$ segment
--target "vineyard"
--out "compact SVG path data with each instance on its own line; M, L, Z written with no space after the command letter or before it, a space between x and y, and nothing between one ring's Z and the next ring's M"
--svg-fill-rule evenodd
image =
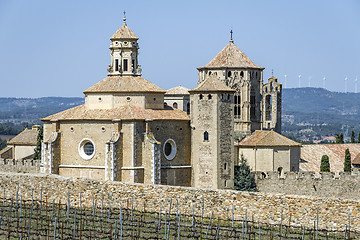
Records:
M201 207L202 215L196 215L192 205L192 214L184 215L179 210L179 205L176 200L170 199L168 209L161 209L157 212L146 211L146 202L140 211L134 208L133 199L125 199L123 205L110 202L105 203L103 195L92 198L92 207L82 207L80 193L79 206L71 206L69 198L67 202L63 203L54 200L50 201L42 196L36 200L32 193L31 200L23 200L21 195L17 194L10 199L3 197L0 207L0 239L7 239L360 239L360 233L351 231L350 224L344 224L344 232L335 232L317 228L318 224L315 220L313 228L295 227L282 222L276 225L260 223L248 218L247 213L239 219L235 219L233 212L230 219L218 219L212 212L210 217L204 217L204 203Z

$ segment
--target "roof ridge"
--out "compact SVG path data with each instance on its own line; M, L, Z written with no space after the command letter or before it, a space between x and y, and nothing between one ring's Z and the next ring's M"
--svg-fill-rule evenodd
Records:
M229 87L222 81L221 81L219 77L218 78L214 73L209 76L196 87L193 89L189 90L189 92L203 91L220 92L235 92L235 90Z

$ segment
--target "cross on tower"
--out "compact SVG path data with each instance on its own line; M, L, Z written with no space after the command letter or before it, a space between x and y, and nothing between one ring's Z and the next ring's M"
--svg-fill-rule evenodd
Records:
M233 33L232 28L230 32L231 36L230 41L232 42L233 41L232 36Z
M125 11L123 12L124 14L123 20L125 25L126 25L126 12Z

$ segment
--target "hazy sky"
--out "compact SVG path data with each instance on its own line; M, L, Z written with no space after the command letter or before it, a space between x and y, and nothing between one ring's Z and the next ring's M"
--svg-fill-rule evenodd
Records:
M107 66L110 62L109 47L110 37L122 25L123 11L126 11L128 25L139 38L140 50L139 60L143 70L143 77L164 89L168 89L180 85L190 88L195 88L198 77L196 67L206 65L229 41L231 27L235 44L256 64L264 67L264 82L270 76L273 68L275 77L285 86L285 75L287 75L286 87L298 87L301 73L301 87L310 86L322 88L324 75L326 79L326 88L333 91L345 91L345 77L348 77L347 86L348 91L355 91L355 78L360 79L360 1L354 0L333 1L329 0L273 1L219 1L151 1L69 0L54 1L24 0L0 0L0 65L1 97L83 96L82 92L107 76Z

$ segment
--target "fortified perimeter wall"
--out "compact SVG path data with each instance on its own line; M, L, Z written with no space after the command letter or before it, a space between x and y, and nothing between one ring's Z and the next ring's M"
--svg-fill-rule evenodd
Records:
M28 159L17 159L19 160L13 159L1 159L0 157L0 171L3 172L10 172L29 173L39 173L40 171L40 160Z
M314 172L286 172L281 175L277 172L269 172L265 173L259 172L255 173L256 182L258 191L266 193L270 193L291 194L312 196L319 197L334 197L346 199L360 199L360 172L354 171L351 173L345 173L343 172L336 176L335 173L319 173L315 174Z
M343 200L336 198L321 198L289 195L241 192L229 190L207 190L185 187L179 187L159 185L131 184L116 182L108 182L85 179L77 179L62 177L56 175L1 173L0 178L1 188L5 187L7 199L15 196L18 188L23 199L30 199L33 188L35 198L40 199L41 188L43 191L43 199L60 201L63 203L67 203L67 193L69 192L71 204L79 206L80 192L82 193L82 205L92 206L93 197L100 203L102 192L104 197L104 206L108 206L110 201L113 207L124 206L130 207L130 199L133 199L134 207L140 210L144 210L144 203L146 203L146 210L158 212L161 206L163 212L168 211L170 198L175 205L178 200L180 214L192 214L192 206L194 206L196 216L201 214L203 203L205 216L210 216L212 211L215 217L231 219L232 206L234 206L235 220L241 220L244 216L246 209L248 218L259 222L280 223L280 217L283 209L283 224L304 225L313 229L316 218L317 207L319 214L319 228L323 228L343 230L348 218L348 214L351 213L350 217L352 229L360 231L360 200Z

